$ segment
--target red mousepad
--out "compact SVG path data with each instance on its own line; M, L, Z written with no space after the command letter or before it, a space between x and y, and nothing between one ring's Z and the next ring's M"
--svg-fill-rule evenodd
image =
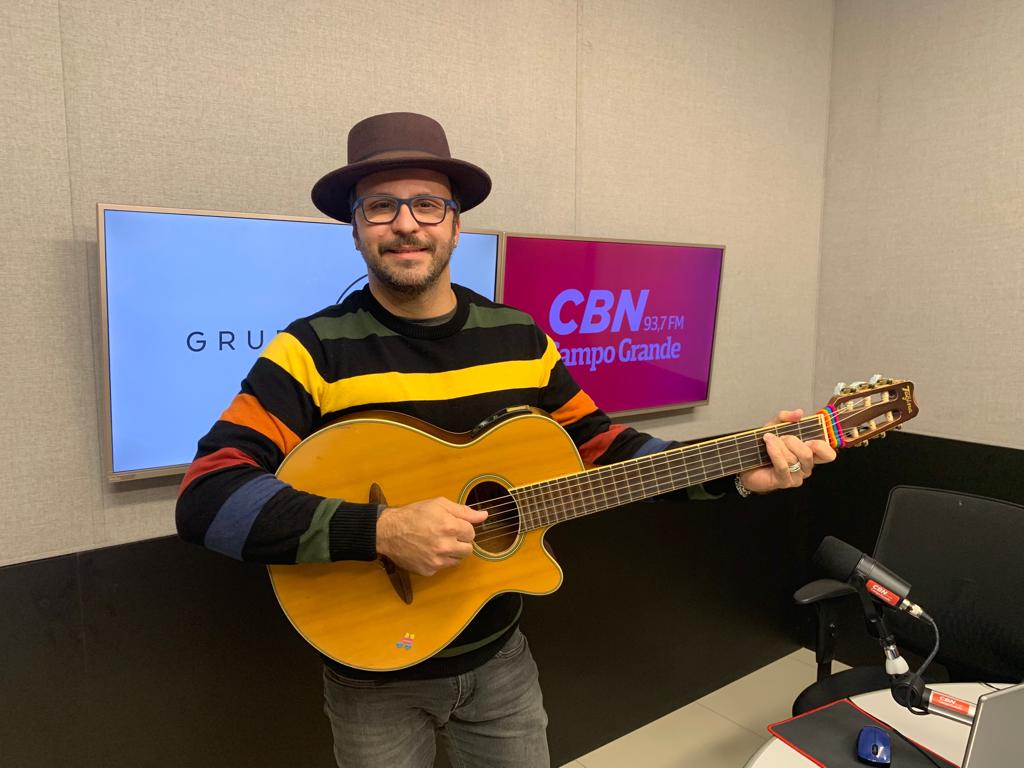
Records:
M891 766L898 768L960 768L924 747L904 737L887 724L874 718L856 706L848 699L843 699L787 720L769 726L768 730L776 737L822 768L865 768L870 765L857 758L856 744L861 728L870 725L882 727L889 733L892 750Z

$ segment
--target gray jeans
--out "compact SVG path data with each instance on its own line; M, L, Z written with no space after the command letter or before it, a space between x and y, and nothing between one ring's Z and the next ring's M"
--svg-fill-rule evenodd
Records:
M325 710L333 731L335 757L339 768L432 768L435 756L435 733L444 745L453 768L548 768L550 764L546 735L547 716L544 710L536 666L524 635L517 629L494 658L469 673L449 678L392 682L365 681L346 678L325 667Z

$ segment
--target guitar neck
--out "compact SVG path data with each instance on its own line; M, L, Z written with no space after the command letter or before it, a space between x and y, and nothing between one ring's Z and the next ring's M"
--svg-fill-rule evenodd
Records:
M817 414L796 422L773 425L603 466L537 483L517 487L509 490L519 507L525 529L532 530L644 499L770 464L764 441L764 434L772 433L778 436L793 435L803 441L815 439L828 440L824 416Z

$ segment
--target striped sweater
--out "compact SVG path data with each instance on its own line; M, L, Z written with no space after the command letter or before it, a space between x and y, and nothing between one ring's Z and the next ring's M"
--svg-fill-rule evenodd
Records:
M572 379L552 342L527 314L488 300L460 286L453 286L458 301L454 316L437 326L413 323L389 314L365 287L341 303L295 322L273 339L252 367L238 394L199 444L197 455L181 483L176 514L180 537L237 559L265 563L287 563L375 559L376 505L357 500L325 498L292 488L273 476L283 459L302 439L342 415L379 408L407 414L452 432L466 432L502 408L525 404L543 409L567 430L587 464L605 464L665 449L670 444L620 425L614 425ZM452 645L467 648L514 626L521 604L519 595L505 595L492 600Z

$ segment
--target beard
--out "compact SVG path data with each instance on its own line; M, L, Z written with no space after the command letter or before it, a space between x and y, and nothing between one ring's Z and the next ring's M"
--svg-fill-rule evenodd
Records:
M394 293L409 297L415 297L421 295L436 284L449 265L455 239L454 235L446 241L437 242L428 240L422 241L414 237L398 237L372 246L364 242L361 238L357 240L358 248L363 257L369 271L382 284ZM414 270L394 263L392 253L390 261L387 252L404 246L418 248L430 253L430 258L425 271Z

